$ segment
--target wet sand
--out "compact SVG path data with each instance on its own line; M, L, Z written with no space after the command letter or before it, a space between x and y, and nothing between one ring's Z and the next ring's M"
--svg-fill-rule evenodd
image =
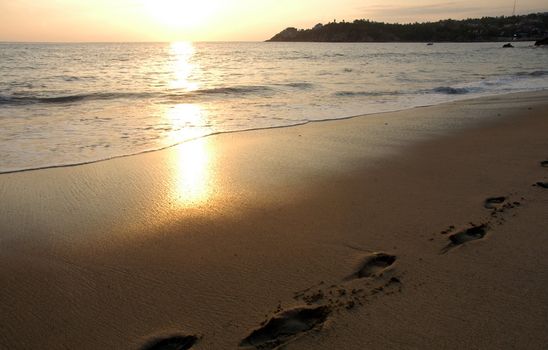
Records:
M91 349L168 349L170 345L195 349L271 348L284 343L287 349L515 348L542 349L548 340L545 323L548 318L548 260L545 247L548 242L548 190L543 187L548 177L548 109L548 91L483 98L403 111L285 128L215 135L160 151L91 164L0 175L0 348Z

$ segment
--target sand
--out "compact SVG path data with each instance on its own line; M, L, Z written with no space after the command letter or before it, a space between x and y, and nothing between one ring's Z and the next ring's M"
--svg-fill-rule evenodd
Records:
M548 190L542 187L548 180L548 147L548 91L476 99L383 114L283 128L215 135L160 151L79 166L0 174L0 349L228 349L283 346L287 349L461 349L544 348L548 341L548 253Z

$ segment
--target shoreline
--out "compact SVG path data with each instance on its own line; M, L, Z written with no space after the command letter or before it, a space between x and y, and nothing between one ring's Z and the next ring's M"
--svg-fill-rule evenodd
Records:
M441 348L542 348L548 341L543 321L548 317L546 236L548 191L535 183L548 181L547 169L541 162L548 161L547 91L468 100L383 114L290 127L223 134L202 138L164 150L79 166L0 175L0 277L5 283L0 293L0 345L9 348L145 349L156 338L196 342L192 349L223 349L252 348L262 339L284 343L286 349ZM304 332L281 338L268 325L272 320L287 325L304 318Z
M27 168L3 171L0 171L0 175L51 169L86 165L145 154L153 152L157 152L170 149L195 140L226 134L241 133L264 130L281 129L301 126L316 123L330 122L358 118L381 116L385 114L410 111L420 108L439 106L446 104L450 104L458 102L474 101L480 99L485 99L501 97L513 97L522 95L541 94L548 91L548 89L538 89L540 90L522 91L507 93L487 93L483 95L468 98L464 96L447 101L423 105L418 105L399 109L346 116L334 118L330 118L315 120L308 120L304 122L294 124L252 128L246 129L227 131L221 131L185 140L178 143L159 148L141 151L136 153L125 154L94 160L63 164L57 164L32 168Z

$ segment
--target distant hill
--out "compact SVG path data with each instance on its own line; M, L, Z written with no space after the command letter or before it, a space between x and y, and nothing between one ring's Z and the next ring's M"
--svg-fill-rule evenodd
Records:
M394 24L364 20L356 20L352 22L331 22L327 24L318 24L310 29L299 29L291 27L282 31L267 41L299 42L470 42L524 40L536 40L548 36L548 12L525 15L505 17L485 17L477 19L455 20L448 19L435 22L404 24Z

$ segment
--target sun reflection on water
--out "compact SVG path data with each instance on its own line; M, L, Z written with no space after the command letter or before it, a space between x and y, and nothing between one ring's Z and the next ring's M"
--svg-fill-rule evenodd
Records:
M167 108L164 113L166 119L171 126L171 131L166 141L169 144L177 144L187 140L194 139L210 133L210 129L207 125L207 119L204 111L199 104L188 104L178 104Z
M170 50L173 56L172 61L172 70L174 74L174 78L170 83L170 87L174 89L182 89L188 91L193 91L198 89L199 87L198 83L190 81L191 74L198 68L191 61L195 51L193 44L189 42L175 42L171 44Z
M179 206L191 206L205 203L210 198L212 191L211 170L212 150L209 141L201 137L209 133L207 125L207 118L206 111L198 104L182 103L166 107L164 114L165 119L171 126L171 131L167 141L170 144L180 144L173 149L173 173L171 195L173 201ZM195 70L200 68L190 62L195 51L191 43L185 42L171 43L171 51L173 58L171 67L173 79L170 83L171 88L186 91L192 91L199 88L198 84L189 80Z

